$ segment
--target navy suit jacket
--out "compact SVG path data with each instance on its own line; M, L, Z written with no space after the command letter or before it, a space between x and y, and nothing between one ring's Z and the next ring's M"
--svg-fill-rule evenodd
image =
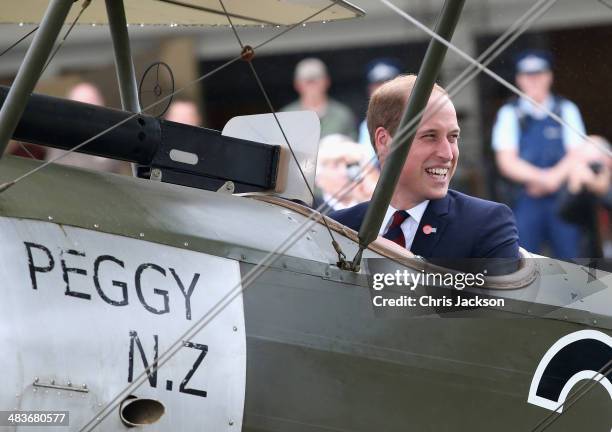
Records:
M469 196L450 189L444 198L430 201L422 217L410 250L416 255L426 258L519 258L518 232L513 212L505 205ZM329 217L357 231L358 231L370 202L365 202L350 208L329 213ZM422 231L425 224L437 229L428 235Z

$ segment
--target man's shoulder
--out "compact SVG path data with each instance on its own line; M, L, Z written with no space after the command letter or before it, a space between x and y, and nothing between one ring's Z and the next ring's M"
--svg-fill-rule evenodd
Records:
M497 207L505 207L505 205L500 203L488 200L470 195L457 191L453 189L448 189L448 196L458 204L468 209L476 208L477 209Z
M559 108L561 111L572 110L579 111L579 109L576 103L569 99L563 96L555 95L554 95L556 103L558 104Z
M518 111L519 105L519 99L511 99L505 103L498 109L497 114L498 112L498 117L501 115L511 115L516 116Z
M493 214L501 215L505 214L510 216L513 212L504 204L468 195L455 190L449 189L447 195L452 202L451 212L459 215L468 217L472 220L479 220L488 218Z
M516 258L520 256L518 246L518 231L513 213L507 205L467 195L450 189L447 195L452 202L449 210L451 233L462 238L470 239L471 249L469 257L476 258Z
M518 100L513 99L501 106L498 110L495 119L495 125L504 129L510 128L513 123L517 122L519 118L519 114L520 110L518 104Z
M337 100L329 97L328 102L328 109L329 111L333 111L338 114L341 114L353 117L353 115L352 111L348 106Z
M430 251L426 257L434 255L442 257L501 258L515 258L519 256L518 247L518 233L515 220L512 212L506 205L475 197L450 189L444 198L430 201L420 224L431 223L435 226L438 222L447 224L443 235L444 241L440 243L439 251ZM358 231L365 216L370 202L365 202L352 207L330 213L329 217L354 230Z
M449 203L449 213L455 216L463 217L467 217L471 220L477 220L484 219L494 214L503 214L512 215L511 211L506 205L468 195L455 190L449 189L446 197L439 200L431 201L432 205L439 205L443 206ZM367 201L345 209L330 212L328 216L333 219L352 228L350 222L361 222L371 202Z
M328 215L330 218L356 231L358 231L366 212L369 205L369 201L344 209L330 212Z
M370 201L366 201L355 205L351 207L340 210L336 210L329 213L329 217L335 220L339 220L336 218L344 218L354 216L354 215L365 214L370 203Z

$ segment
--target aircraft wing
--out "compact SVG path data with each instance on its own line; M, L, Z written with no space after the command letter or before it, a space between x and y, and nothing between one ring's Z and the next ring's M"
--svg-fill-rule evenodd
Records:
M224 4L235 25L291 25L299 22L321 10L326 9L305 22L333 21L358 17L364 15L363 10L343 0L224 0ZM170 0L124 0L127 19L129 24L160 25L228 25L228 21L219 0L184 0L180 1ZM48 4L48 0L6 0L0 12L0 23L39 23ZM93 0L80 19L79 24L108 24L104 0ZM67 22L71 22L81 9L82 1L78 1L73 6Z

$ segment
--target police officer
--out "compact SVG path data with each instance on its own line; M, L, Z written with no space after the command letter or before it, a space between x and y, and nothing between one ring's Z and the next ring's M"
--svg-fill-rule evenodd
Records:
M541 253L544 242L548 243L555 257L565 259L578 257L580 242L579 227L565 222L559 217L557 199L561 188L566 180L572 164L571 153L582 143L582 138L570 128L560 124L534 104L523 98L519 98L510 101L499 110L493 130L492 145L496 155L496 161L502 176L520 185L513 207L517 221L521 246L531 252ZM584 134L585 130L579 110L574 103L550 92L554 77L551 70L551 58L548 52L529 50L519 55L515 65L517 86L529 97L559 116L576 130Z

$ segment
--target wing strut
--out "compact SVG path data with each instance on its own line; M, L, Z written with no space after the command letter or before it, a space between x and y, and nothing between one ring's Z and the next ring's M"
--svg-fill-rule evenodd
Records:
M409 100L403 117L398 128L398 132L391 145L392 151L392 157L388 158L382 171L381 176L376 186L374 194L359 231L359 249L351 264L352 270L359 271L363 251L377 238L383 220L393 194L412 142L414 138L416 129L421 120L423 111L427 104L447 50L446 46L432 38L430 42ZM454 32L464 4L465 0L446 0L437 23L435 32L449 42ZM415 126L404 131L406 125L412 121Z
M124 5L123 0L106 0L106 8L113 45L116 70L119 87L122 106L123 110L135 113L140 113L141 111L138 94L138 90L133 62L131 54L130 44ZM136 164L132 164L132 171L134 176L139 176L140 167Z
M48 6L39 28L29 48L0 112L0 158L1 158L16 128L25 108L29 96L34 89L43 70L45 64L73 3L73 0L52 0Z

